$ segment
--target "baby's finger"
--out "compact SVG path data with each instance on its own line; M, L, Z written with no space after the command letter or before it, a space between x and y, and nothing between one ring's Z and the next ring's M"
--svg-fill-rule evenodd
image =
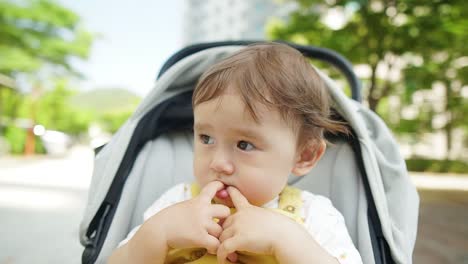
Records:
M208 233L213 236L217 238L219 238L219 237L223 231L223 228L218 224L213 221L212 221L208 224L207 229Z
M232 224L234 220L235 216L235 215L236 214L232 215L226 218L221 225L222 225L223 229L225 229L229 228Z
M237 253L233 252L235 253L232 253L228 254L227 258L230 262L235 263L237 263L238 257Z
M223 218L219 219L218 220L218 224L222 227L224 223L225 219L221 219Z
M229 254L234 253L232 252L227 252L226 249L222 248L222 243L218 248L216 255L217 255L217 262L223 264L224 264L228 263L226 259Z
M234 205L237 209L240 209L249 206L250 204L246 198L241 194L239 190L231 186L227 188L227 190Z
M230 228L222 230L222 232L218 238L221 243L230 238L234 236L235 232L234 228Z
M217 192L223 188L224 188L224 184L222 182L218 181L213 181L204 186L200 193L199 197L205 201L209 203L210 203L212 199L213 199Z
M210 206L210 216L216 218L220 219L224 219L230 216L231 212L229 208L227 206L219 204L214 204Z
M207 249L207 251L211 254L216 254L218 250L220 243L218 239L212 235L206 234L206 235L204 238L201 246Z
M226 260L228 256L229 255L237 250L236 247L237 242L238 244L236 237L231 237L219 245L217 252L217 257L218 263L226 263Z

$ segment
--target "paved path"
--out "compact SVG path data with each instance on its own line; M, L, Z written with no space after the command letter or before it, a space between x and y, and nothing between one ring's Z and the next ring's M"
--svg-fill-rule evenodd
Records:
M428 173L411 173L412 179L417 187L421 200L419 215L418 238L415 246L414 259L414 264L468 264L468 176L452 175L446 174L442 176L440 175Z
M92 170L93 155L90 149L79 147L73 149L70 154L63 158L32 157L28 158L0 158L0 264L47 264L80 263L82 249L78 239L78 228L83 212Z
M463 191L419 190L421 200L418 231L418 237L415 248L414 255L414 263L419 264L468 264L468 192Z
M76 147L66 157L58 158L40 157L22 158L0 157L0 264L47 264L80 263L82 248L78 241L78 228L86 201L86 195L91 176L93 155L92 151L83 147ZM418 236L414 254L414 264L468 263L468 177L442 176L412 173L412 179L420 190L421 202Z

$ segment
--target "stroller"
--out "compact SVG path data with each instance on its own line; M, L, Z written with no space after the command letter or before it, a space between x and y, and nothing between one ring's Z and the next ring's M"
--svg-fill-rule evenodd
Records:
M254 41L229 41L193 45L183 49L171 57L162 67L154 88L107 145L98 152L95 159L95 165L86 210L80 226L80 241L85 248L82 257L82 263L104 263L120 241L124 239L132 228L142 223L143 212L166 190L178 183L192 181L193 113L191 103L192 92L200 75L211 65ZM362 258L364 263L412 263L412 254L416 238L419 198L407 174L405 163L388 128L379 117L361 105L360 84L349 63L340 55L327 49L285 43L301 51L307 57L327 62L339 69L346 77L352 89L352 99L346 97L335 82L319 70L333 101L333 108L351 127L352 135L326 136L332 143L315 168L307 175L288 182L302 189L328 197L344 217L350 235Z

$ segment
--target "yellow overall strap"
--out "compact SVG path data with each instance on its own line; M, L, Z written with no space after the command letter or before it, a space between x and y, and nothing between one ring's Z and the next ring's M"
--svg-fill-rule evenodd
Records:
M290 186L286 186L280 194L279 199L278 212L282 213L292 218L298 222L303 224L304 220L301 216L301 210L303 206L302 193L300 189Z
M192 197L195 197L199 195L201 191L201 190L200 186L196 183L192 183L190 186Z

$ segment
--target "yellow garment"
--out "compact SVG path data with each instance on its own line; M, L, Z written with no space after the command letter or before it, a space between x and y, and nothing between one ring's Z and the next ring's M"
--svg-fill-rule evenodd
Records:
M171 249L168 253L165 263L168 264L217 264L217 257L208 253L206 249L202 248L190 248L188 249ZM294 187L286 186L280 194L279 197L279 208L270 209L275 211L291 218L299 223L303 224L303 220L300 216L300 213L303 203L300 190ZM259 255L246 252L238 252L238 263L253 263L276 264L277 262L273 256ZM191 189L192 197L197 196L200 192L200 187L196 184L192 184ZM231 213L235 213L235 209L231 207Z

